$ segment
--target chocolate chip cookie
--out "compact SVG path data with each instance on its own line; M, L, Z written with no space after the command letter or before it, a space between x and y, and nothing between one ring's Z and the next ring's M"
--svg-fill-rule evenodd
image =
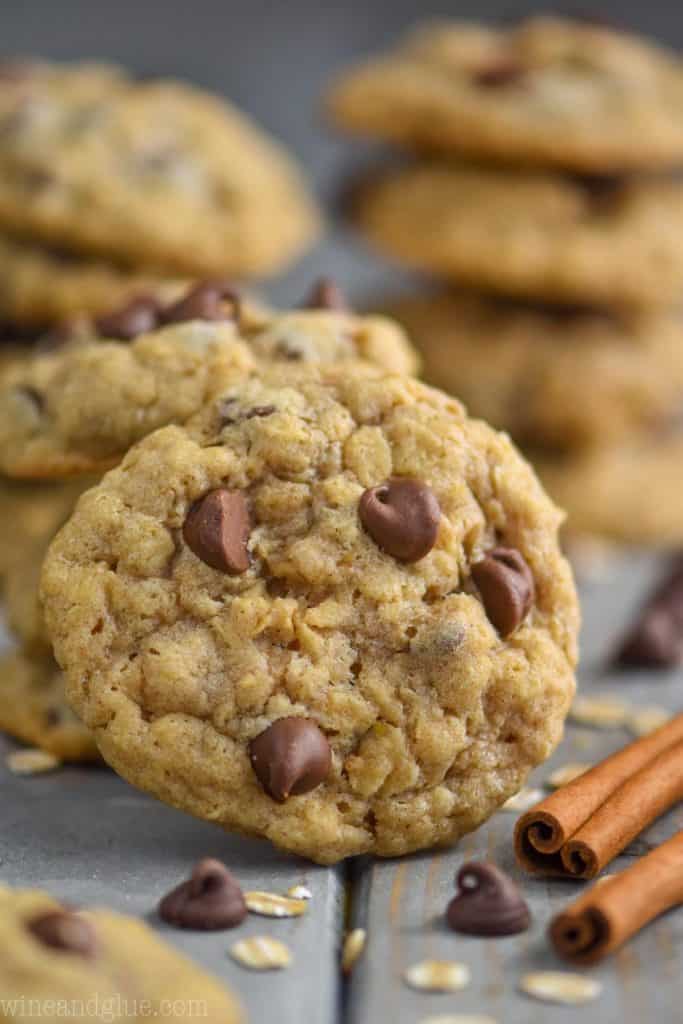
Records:
M0 233L0 320L17 325L20 332L32 329L40 331L82 315L94 317L107 313L136 297L149 294L168 300L178 297L184 286L181 282L142 270L126 269L100 260L80 258L67 251L43 246Z
M654 45L596 22L541 16L503 28L449 20L419 27L392 51L346 73L332 90L329 103L334 121L348 131L406 145L497 160L554 166L592 173L674 166L683 160L683 71L677 57Z
M311 309L276 315L248 308L224 285L208 283L197 286L174 304L160 309L143 301L140 308L128 308L100 323L103 332L132 335L136 329L151 330L130 343L110 342L71 346L41 355L6 372L0 383L0 470L12 477L48 478L101 471L116 463L131 444L160 426L189 419L215 393L226 390L232 381L248 378L259 363L277 361L299 364L322 362L349 362L361 358L397 372L411 372L417 365L414 353L399 326L379 317L358 317L343 311Z
M31 558L32 552L45 547L69 515L80 494L92 482L88 480L65 483L32 483L0 478L0 518L3 528L0 532L0 587L17 559Z
M164 942L140 920L102 909L66 909L48 894L37 890L13 890L2 887L0 891L0 914L3 955L0 965L0 989L6 1002L20 1008L11 1019L25 1022L37 1014L49 1024L55 1024L66 1015L90 1019L105 1019L112 1024L153 1019L165 1024L178 1020L191 1021L205 1020L209 1024L242 1024L245 1019L235 997L216 980Z
M607 313L591 308L535 305L461 292L441 292L386 304L392 313L406 328L422 352L425 378L461 399L471 413L508 432L521 444L566 450L617 442L637 430L653 428L672 417L683 405L683 322L678 312Z
M219 396L185 427L169 426L145 438L84 498L49 550L41 592L56 654L68 677L68 699L95 736L104 758L125 778L179 808L327 864L359 852L393 855L452 841L484 821L555 747L573 691L578 613L572 576L557 544L561 517L507 437L468 417L458 402L406 376L388 376L373 367L353 365L330 367L273 366Z
M532 458L542 480L554 498L568 513L567 528L570 532L599 535L629 544L669 547L680 547L683 543L683 490L681 486L681 467L683 463L683 436L680 432L640 435L615 446L605 446L571 457L552 459L533 453Z
M4 74L0 99L0 224L11 230L82 253L134 265L147 265L170 274L262 274L280 269L314 239L319 229L318 214L298 171L285 151L227 102L188 85L171 81L133 80L120 70L75 64L25 63L21 74Z
M54 755L62 761L98 761L99 754L92 734L70 709L66 701L64 676L59 667L49 655L32 655L19 649L0 659L0 730L24 742Z
M356 213L360 227L385 254L409 266L441 274L459 284L525 297L613 306L677 303L683 291L683 185L680 180L582 179L557 176L543 172L503 170L470 165L425 163L410 166L375 177L359 194Z

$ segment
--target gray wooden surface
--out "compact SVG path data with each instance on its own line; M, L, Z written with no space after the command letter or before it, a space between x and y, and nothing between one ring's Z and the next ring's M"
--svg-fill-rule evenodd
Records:
M12 776L4 766L4 754L15 745L4 739L0 743L0 796L3 812L0 840L0 879L11 884L44 886L60 898L83 904L103 904L147 918L169 940L226 981L242 996L253 1024L340 1024L416 1024L432 1014L487 1013L501 1024L533 1024L582 1018L588 1024L639 1024L648 1020L669 1024L683 1020L683 909L664 916L592 974L604 983L600 1000L580 1010L532 1002L517 991L518 980L525 971L563 968L544 940L549 917L580 890L581 884L520 878L512 859L511 834L516 815L502 811L452 850L385 862L364 859L330 870L276 853L265 844L238 839L174 811L135 791L107 770L65 768L53 774L23 778ZM628 557L610 564L602 579L582 584L584 624L581 687L583 694L614 693L639 705L683 707L683 672L610 674L605 668L606 656L659 571L656 559ZM283 892L294 883L305 882L314 893L309 913L299 920L277 921L251 916L238 931L206 935L174 931L160 923L153 912L159 897L186 874L193 863L202 856L218 856L232 867L244 887ZM517 877L532 908L533 928L522 936L493 940L458 937L444 928L443 917L458 866L471 857L489 857ZM269 934L286 940L295 955L292 968L283 972L256 976L235 965L226 954L230 943L246 934ZM400 978L405 967L424 958L463 960L471 969L472 983L458 995L427 995L409 990ZM535 772L540 785L554 767L570 761L596 761L626 742L628 734L569 725L565 739L551 762ZM683 810L677 809L641 836L608 870L618 870L683 825ZM348 981L342 982L338 964L343 933L348 925L367 928L367 947Z

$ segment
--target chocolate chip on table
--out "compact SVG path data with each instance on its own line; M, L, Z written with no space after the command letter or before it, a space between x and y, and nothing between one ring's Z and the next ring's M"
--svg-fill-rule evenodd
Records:
M251 741L249 751L253 769L264 790L276 801L284 802L291 796L304 794L314 789L324 781L331 769L331 751L328 741L315 723L303 717L289 717L279 719Z
M223 280L209 280L193 286L184 297L171 305L162 312L163 323L173 323L194 320L219 321L239 320L240 299L231 282Z
M350 312L350 307L344 292L333 279L322 277L316 281L303 305L305 309L318 310L327 310L341 312Z
M247 908L241 888L232 873L218 860L207 858L200 861L195 867L190 878L175 888L160 901L158 910L162 919L168 923L183 928L198 930L222 930L238 926L247 915Z
M427 555L436 542L441 513L437 498L427 484L412 478L393 477L382 484L364 491L359 504L359 513L362 525L378 546L388 554L400 561L415 562Z
M473 861L463 865L459 871L456 880L458 892L448 905L446 916L449 927L458 932L481 936L502 936L516 934L527 929L531 920L529 909L518 888L511 878L492 863L481 861Z
M535 596L534 580L531 571L520 552L514 549L499 547L490 551L483 559L472 566L472 576L481 596L488 618L503 638L513 633L523 621L532 607Z
M132 299L121 308L111 313L97 318L95 324L98 334L105 338L128 341L134 340L138 336L153 330L158 326L160 308L158 302L153 296L141 295Z
M77 954L89 958L95 955L97 948L96 936L93 928L89 921L79 915L66 910L55 910L43 913L27 921L26 926L33 936L44 946L67 953Z
M683 554L675 559L671 569L640 610L637 618L617 652L614 661L619 667L650 667L670 668L683 663Z
M232 575L241 574L249 568L250 561L247 545L251 529L251 524L247 502L243 493L220 488L208 493L192 507L185 521L182 534L188 546L199 559L216 570Z

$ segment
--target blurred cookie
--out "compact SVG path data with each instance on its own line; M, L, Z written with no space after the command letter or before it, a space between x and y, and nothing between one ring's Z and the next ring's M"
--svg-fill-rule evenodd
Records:
M92 733L79 720L66 703L64 677L54 660L49 655L33 657L18 649L0 660L0 730L26 743L46 751L65 761L94 761L100 759Z
M683 542L683 488L681 484L681 468L683 464L683 435L657 436L637 438L617 447L604 447L573 457L558 459L532 456L532 460L545 486L553 497L568 513L567 529L571 532L603 535L625 543L679 547Z
M103 261L83 259L64 250L54 249L0 233L0 320L17 325L20 331L44 329L82 315L98 317L138 296L151 294L162 300L175 299L183 287L182 283L143 270L125 269Z
M444 275L458 284L526 297L598 305L643 305L678 302L683 291L683 182L666 179L575 179L539 172L508 171L460 164L421 164L398 169L377 178L358 194L357 215L360 226L385 254L411 267Z
M27 1008L38 1008L46 1024L56 1024L66 1015L83 1020L107 1019L108 1024L138 1024L153 1018L159 1024L171 1024L180 1018L189 1023L201 1020L208 1024L245 1024L244 1016L235 997L220 982L169 945L141 920L104 909L66 909L44 891L0 887L0 939L4 953L0 965L0 989L12 1010L12 1020L24 1024L37 1014Z
M0 535L0 586L17 559L30 558L32 552L45 546L70 514L80 494L95 481L87 479L70 483L34 482L18 481L0 477L0 521L3 525Z
M333 120L345 130L411 146L498 160L554 166L594 173L672 166L683 161L683 72L678 58L666 51L626 33L589 21L541 15L504 28L454 21L437 22L414 30L407 39L390 52L346 73L332 90L329 103Z
M163 314L166 326L142 335L130 343L104 342L66 347L41 355L6 372L0 386L0 470L13 477L60 478L87 472L99 472L116 463L131 445L162 425L185 422L217 392L247 379L261 362L310 363L352 362L361 358L392 372L411 372L417 365L415 354L398 325L380 317L361 317L344 311L307 309L280 315L246 309L233 293L210 283L198 286Z
M26 63L20 73L5 73L0 98L0 225L48 243L134 265L144 264L178 275L225 273L256 274L278 270L311 242L319 230L318 214L297 169L285 151L227 102L188 85L170 81L135 81L119 70L88 65Z
M481 417L526 445L563 449L609 443L635 431L669 420L683 405L683 317L675 313L607 314L586 308L535 306L466 293L444 292L390 303L388 309L405 327L422 352L425 378L463 401L472 415Z

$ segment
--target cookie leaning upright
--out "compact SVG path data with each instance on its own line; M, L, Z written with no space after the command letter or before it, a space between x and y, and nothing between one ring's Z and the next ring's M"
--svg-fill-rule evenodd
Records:
M95 65L27 62L6 65L0 96L0 225L48 245L58 244L75 252L178 274L259 274L277 271L313 240L319 228L318 214L295 165L282 148L225 101L186 84L169 81L136 81L120 70Z
M67 675L70 702L94 733L105 758L128 780L186 811L326 863L361 852L394 855L454 840L487 818L555 747L574 688L578 610L570 571L558 547L559 514L508 439L466 416L460 404L409 378L349 364L345 367L275 367L260 370L248 383L215 398L189 426L160 429L130 450L121 464L85 495L51 547L44 569L42 595L57 656Z
M683 156L683 72L680 62L667 51L635 37L595 23L540 15L504 29L465 22L445 21L419 28L395 49L344 75L332 90L328 106L337 125L351 132L396 142L418 150L428 147L443 153L522 164L534 164L589 173L665 168L679 164Z

